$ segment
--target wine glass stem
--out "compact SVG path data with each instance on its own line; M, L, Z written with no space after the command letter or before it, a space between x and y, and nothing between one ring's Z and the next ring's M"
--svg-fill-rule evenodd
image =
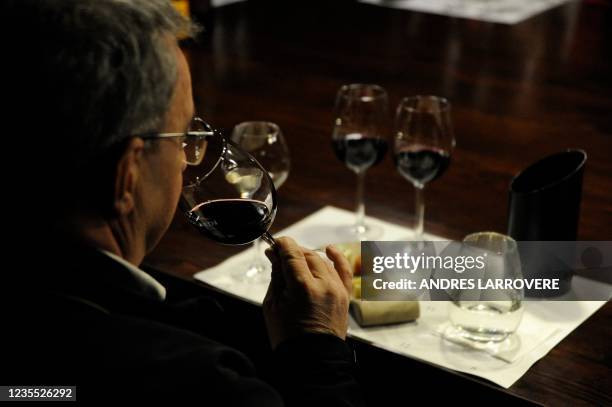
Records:
M266 231L261 237L261 239L267 243L270 247L274 247L276 245L276 241L275 240L270 233Z
M424 189L424 185L415 185L415 217L416 221L414 233L415 235L415 240L423 240L424 230L424 218L425 210Z
M262 238L255 240L254 245L254 254L251 267L253 268L262 269L264 268L260 253L261 247L261 242Z
M359 171L357 174L357 183L356 206L356 228L359 233L365 232L365 214L364 191L364 185L365 175L366 171Z

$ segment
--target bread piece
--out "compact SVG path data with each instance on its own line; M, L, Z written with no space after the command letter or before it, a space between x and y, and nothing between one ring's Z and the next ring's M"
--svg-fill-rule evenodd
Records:
M414 321L419 317L420 313L419 301L367 301L352 299L350 306L350 312L357 323L361 326L372 326Z

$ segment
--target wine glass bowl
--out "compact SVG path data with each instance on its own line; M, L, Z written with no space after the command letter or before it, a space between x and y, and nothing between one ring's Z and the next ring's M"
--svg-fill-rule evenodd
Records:
M273 242L273 238L268 233L277 211L276 191L272 180L265 169L250 155L224 139L218 139L220 154L217 158L211 154L209 159L204 159L201 164L187 167L179 207L186 215L189 222L193 225L205 236L221 244L236 245L248 244L265 235L267 241Z
M250 121L241 123L235 126L232 132L231 141L255 158L268 172L274 183L277 190L281 187L288 177L291 165L289 150L282 132L277 124L265 121Z

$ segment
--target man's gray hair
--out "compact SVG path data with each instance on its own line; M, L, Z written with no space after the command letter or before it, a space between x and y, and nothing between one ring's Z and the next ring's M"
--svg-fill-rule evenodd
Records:
M172 96L177 77L176 56L168 41L179 35L190 36L195 29L188 19L182 17L167 0L3 0L2 10L5 18L22 22L39 34L33 42L22 37L16 39L20 58L16 63L32 64L28 83L33 93L23 101L31 106L12 106L16 109L34 109L32 114L45 120L40 126L45 129L45 134L56 137L55 142L64 146L65 159L72 161L73 168L78 167L77 161L88 160L95 155L133 135L157 130L161 126ZM21 75L16 69L14 74Z

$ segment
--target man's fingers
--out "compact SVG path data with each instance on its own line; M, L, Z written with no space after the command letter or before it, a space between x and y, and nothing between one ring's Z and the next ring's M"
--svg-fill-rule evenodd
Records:
M312 280L313 276L310 271L308 264L302 250L301 249L294 240L288 237L276 238L277 245L275 247L281 263L281 268L287 284L293 284L298 283L303 284Z
M303 249L305 257L309 267L310 271L315 277L320 278L324 278L325 276L330 274L331 267L328 265L327 261L322 258L317 252L311 250Z
M342 252L332 245L328 245L326 248L326 254L334 264L334 266L342 282L350 294L352 291L352 281L353 273L352 268L348 260Z
M273 268L274 268L275 265L280 265L280 258L277 252L274 248L270 247L266 249L264 253L265 255L271 263Z
M263 301L263 305L265 306L269 306L275 301L276 301L279 295L277 289L278 285L274 281L274 275L269 285Z

